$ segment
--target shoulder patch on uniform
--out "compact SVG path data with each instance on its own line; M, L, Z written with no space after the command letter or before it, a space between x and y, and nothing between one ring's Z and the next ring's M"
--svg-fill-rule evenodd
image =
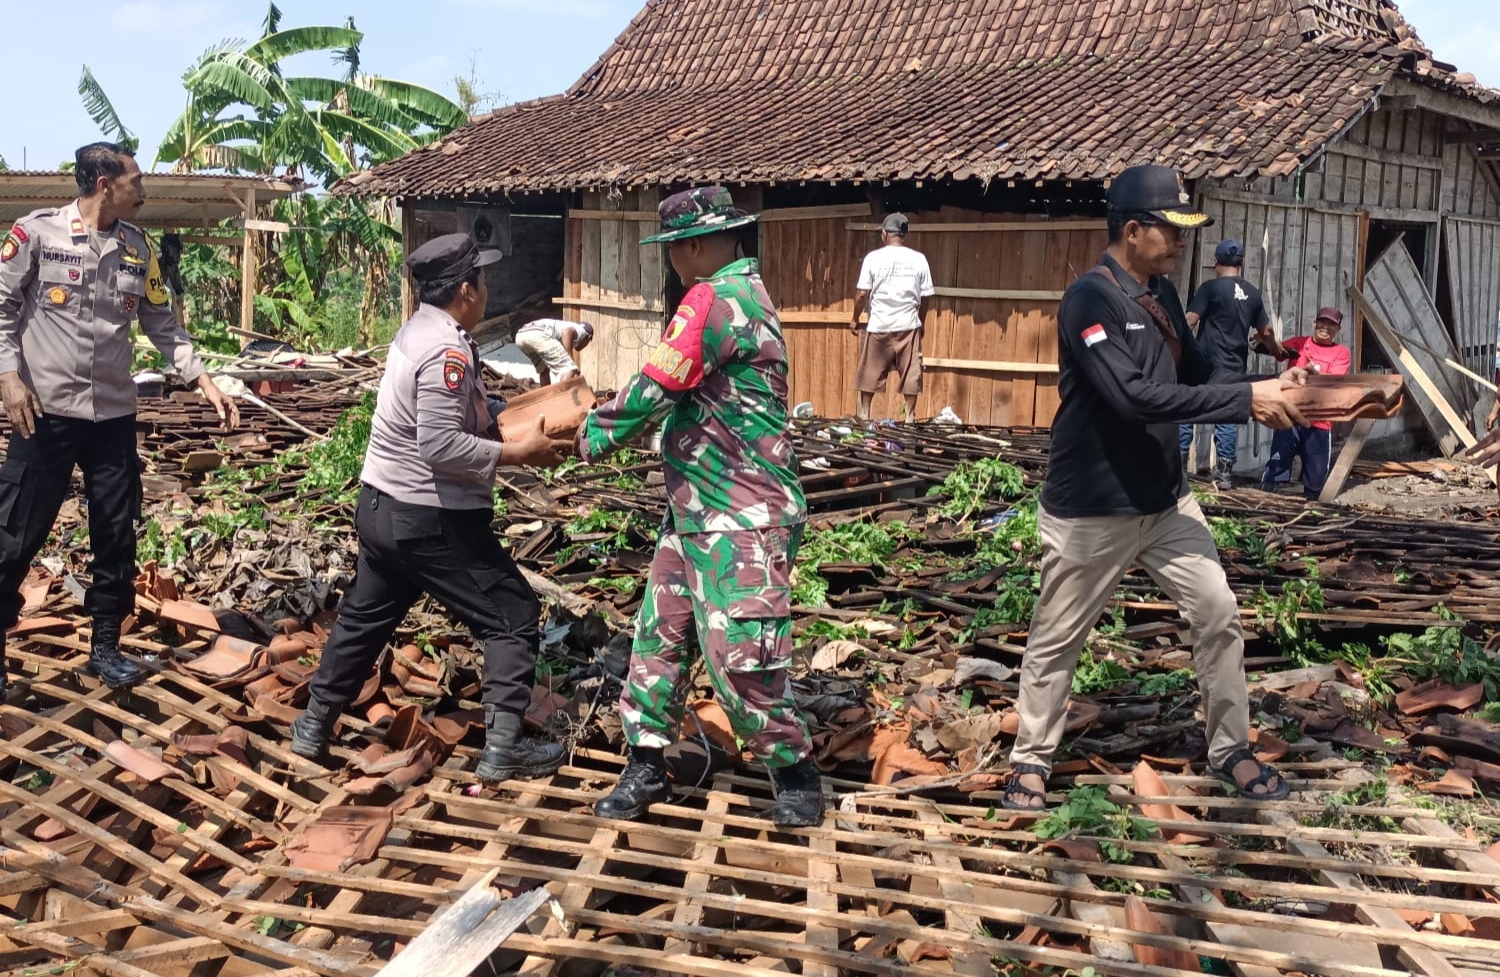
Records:
M19 247L18 242L13 232L8 234L0 244L0 263L7 262L13 258L18 253Z
M468 354L460 349L453 348L449 348L444 350L444 358L458 361L466 366L470 365L470 359Z
M467 369L467 358L451 349L442 361L442 372L444 383L449 390L456 391L461 387L465 378Z
M27 233L21 225L18 223L11 228L9 236L14 236L18 243L23 244L28 243L29 237Z
M155 305L165 305L169 303L169 298L155 253L148 249L149 258L146 285L146 298L149 303Z
M1102 324L1096 323L1082 331L1080 335L1084 342L1086 347L1091 347L1106 340L1106 332Z
M703 377L702 346L704 329L716 295L712 285L701 283L692 288L683 299L657 347L649 356L641 372L671 391L679 392L695 388Z

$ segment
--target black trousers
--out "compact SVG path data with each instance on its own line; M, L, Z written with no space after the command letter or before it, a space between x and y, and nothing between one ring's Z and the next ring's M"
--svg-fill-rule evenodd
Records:
M135 603L136 527L141 508L140 462L137 454L134 415L101 421L42 416L31 439L12 432L0 473L0 626L7 629L16 623L23 602L18 592L38 551L44 546L68 491L75 466L82 468L87 503L92 582L85 595L85 609L91 616L120 618L133 611Z
M360 492L356 514L359 554L355 578L340 604L338 618L311 683L311 695L341 709L353 700L411 605L425 592L433 596L468 627L483 649L483 703L522 714L529 705L539 641L540 603L519 569L492 532L490 510L450 510L404 503L367 485Z

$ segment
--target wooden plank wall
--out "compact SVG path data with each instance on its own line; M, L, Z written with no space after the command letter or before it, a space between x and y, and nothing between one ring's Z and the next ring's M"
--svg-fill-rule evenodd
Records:
M665 277L663 249L658 245L639 245L639 240L657 229L658 190L638 188L614 197L598 192L585 193L582 209L569 211L565 236L564 295L555 298L568 320L592 323L596 338L580 355L582 371L597 391L619 389L642 365L661 334L666 313L663 304Z
M1057 408L1057 298L1075 276L1093 266L1106 241L1102 221L1069 221L1058 230L1036 215L998 215L945 207L936 212L912 213L909 245L927 255L938 295L929 301L924 327L924 391L918 402L918 416L932 416L948 405L968 423L1019 426L1049 426ZM861 260L880 243L873 220L830 219L764 222L761 231L761 250L768 289L781 312L789 347L793 403L809 401L821 415L852 415L857 402L852 386L859 341L847 329ZM900 401L891 380L872 408L875 417L899 417ZM1039 366L1043 369L981 369L934 364L945 359ZM1045 299L942 294L952 290L1044 292ZM1004 226L1023 222L1036 224L1038 229L954 229L960 225Z
M1500 224L1450 216L1444 221L1445 257L1453 309L1455 340L1463 363L1481 376L1492 377L1496 368L1497 323L1500 319Z

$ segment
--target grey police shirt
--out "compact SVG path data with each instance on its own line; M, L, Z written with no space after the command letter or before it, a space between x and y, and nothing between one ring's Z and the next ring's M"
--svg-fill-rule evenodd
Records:
M439 308L425 304L396 332L378 392L369 444L361 477L363 482L403 502L452 509L491 509L495 472L502 445L489 434L492 424L482 383L477 347L455 319Z
M187 334L175 319L156 258L142 230L122 220L106 233L93 232L85 225L75 201L64 207L37 210L19 219L0 243L0 373L17 372L37 395L45 415L99 421L134 414L137 390L131 376L132 354L130 323L138 320L145 335L183 379L193 383L205 372Z

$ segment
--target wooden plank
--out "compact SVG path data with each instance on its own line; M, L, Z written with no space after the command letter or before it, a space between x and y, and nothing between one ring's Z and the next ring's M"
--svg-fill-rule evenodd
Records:
M839 897L829 889L829 883L838 881L838 854L835 841L824 837L814 837L809 840L808 878L806 892L806 904L809 909L827 915L839 915ZM838 927L819 921L809 921L805 931L807 943L811 946L837 952L841 942L841 932ZM819 961L809 960L803 964L803 977L839 977L840 967ZM988 977L988 959L986 958L986 977Z
M1452 407L1422 366L1363 296L1351 287L1351 297L1362 304L1365 317L1382 344L1400 363L1404 372L1426 396L1432 407L1447 424L1449 429L1446 433L1424 410L1424 417L1428 419L1430 429L1441 445L1449 443L1454 436L1465 447L1472 447L1478 440ZM1485 469L1492 481L1496 478L1495 468ZM1446 447L1445 453L1452 455L1455 449Z
M982 221L949 223L943 222L913 222L909 224L909 232L913 235L919 233L1027 232L1040 231L1107 230L1107 222L1099 220L1038 220L1034 221L989 222ZM882 225L851 223L846 225L846 230L861 232L879 232Z
M638 210L622 210L618 211L598 209L579 208L567 210L565 215L567 219L573 220L596 221L632 221L656 223L659 219L659 215L656 211Z
M1054 374L1059 371L1059 365L1055 363L1039 363L974 360L939 357L924 357L924 368L969 370L1000 373L1031 373Z
M1376 161L1387 165L1426 170L1441 170L1442 166L1441 160L1416 154L1369 146L1362 146L1345 141L1330 145L1323 151L1330 155L1338 155Z
M424 932L378 972L381 977L430 977L437 974L468 975L490 957L499 946L550 899L546 889L537 888L508 900L502 899L490 886L499 871L491 870L454 903L433 919Z
M659 307L648 307L643 300L604 297L590 298L571 298L563 296L555 296L550 300L556 305L563 308L587 308L658 313L664 314L665 310Z
M779 208L762 211L759 222L766 223L800 220L820 220L866 216L871 213L871 206L867 203L838 205Z
M690 857L691 862L702 868L687 874L682 885L684 900L678 903L672 917L674 922L686 926L697 926L701 921L703 913L702 895L707 892L713 877L712 869L719 862L721 845L721 830L715 821L705 819L701 829L703 841L698 844ZM663 948L663 953L670 954L689 952L693 944L678 940L669 940ZM709 800L708 810L721 815L727 812L729 802L722 796L715 796Z
M934 290L936 296L956 298L991 299L1044 302L1053 302L1060 301L1064 290L963 288L948 286L937 286Z
M945 922L948 929L958 934L971 935L983 932L983 916L978 906L970 910L955 909L945 912ZM992 969L988 955L971 951L965 952L954 952L952 960L955 972L973 977L990 977ZM956 902L974 904L972 887L956 880L945 880L939 883L943 897ZM945 868L962 870L962 861L950 852L933 856L935 865ZM931 824L942 825L942 816L931 810L919 812L918 820L929 825L926 833L931 837Z
M240 286L241 296L240 329L252 330L254 326L254 298L258 291L258 258L253 244L252 229L246 227L243 232L242 241L241 281ZM256 209L256 192L253 187L244 191L244 208L243 212L246 217L252 217Z
M1416 973L1425 974L1429 977L1461 977L1457 969L1442 955L1424 948L1403 947L1397 950L1398 958ZM1405 932L1410 930L1410 925L1392 909L1367 905L1356 898L1351 903L1356 917L1366 924L1382 929ZM1346 892L1368 892L1368 887L1356 876L1351 873L1325 871L1316 873L1325 884ZM1330 857L1331 853L1323 846L1314 842L1291 839L1287 842L1290 852L1316 857ZM1266 809L1256 816L1264 823L1281 826L1295 825L1295 821L1287 815Z
M1376 423L1374 418L1360 418L1354 424L1348 437L1342 446L1318 499L1320 503L1329 504L1336 500L1359 457L1370 434Z

